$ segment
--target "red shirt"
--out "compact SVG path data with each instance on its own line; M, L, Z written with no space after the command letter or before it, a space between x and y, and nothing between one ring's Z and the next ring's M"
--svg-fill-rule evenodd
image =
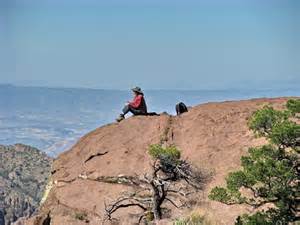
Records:
M143 96L144 95L139 95L135 96L135 97L132 102L129 103L129 105L135 108L139 108L141 104Z

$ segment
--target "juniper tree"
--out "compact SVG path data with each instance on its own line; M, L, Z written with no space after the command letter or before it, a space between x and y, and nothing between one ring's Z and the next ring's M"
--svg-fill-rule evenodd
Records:
M288 99L287 106L288 110L294 115L297 115L295 114L300 113L300 103L299 99L295 100L296 99L290 99L289 101Z
M139 175L128 177L122 177L122 179L118 179L117 183L133 187L133 191L124 193L118 198L108 204L105 204L105 209L106 219L112 220L115 212L121 209L131 207L136 207L142 210L139 219L139 223L143 220L160 220L166 210L166 208L172 206L177 208L188 207L188 201L192 200L191 195L201 189L204 182L207 177L185 160L181 159L181 153L176 147L170 146L165 148L160 145L151 145L147 153L152 157L151 168L151 172L143 175Z
M249 127L259 136L264 136L269 140L269 144L259 147L251 148L248 150L249 154L241 158L241 170L229 173L226 179L226 187L214 187L210 193L209 198L229 205L234 204L246 204L251 206L256 209L256 213L250 215L246 214L239 216L235 223L239 225L261 225L286 224L299 220L299 202L300 192L299 179L300 175L299 170L300 127L296 122L294 117L300 110L300 100L291 100L287 102L287 110L280 111L268 106L255 112L249 120ZM259 207L268 205L268 206L263 210Z

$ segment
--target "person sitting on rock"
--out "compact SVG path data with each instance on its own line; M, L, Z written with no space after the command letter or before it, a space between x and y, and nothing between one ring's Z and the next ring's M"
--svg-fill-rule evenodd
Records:
M129 112L130 112L134 115L147 115L147 106L144 97L144 95L140 87L136 87L132 89L131 89L134 95L134 97L133 101L127 103L123 109L122 112L124 113L120 114L119 118L115 119L117 120L117 122L123 121L121 120L125 119L125 115Z

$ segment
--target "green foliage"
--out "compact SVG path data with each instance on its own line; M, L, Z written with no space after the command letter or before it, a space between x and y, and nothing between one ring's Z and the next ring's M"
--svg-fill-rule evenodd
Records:
M274 225L272 218L269 217L268 214L267 214L263 212L258 212L253 215L250 216L246 214L238 217L235 223L235 225Z
M294 122L287 120L281 123L277 124L273 127L272 131L269 137L274 144L285 147L290 147L294 148L298 146L300 146L300 125L299 125Z
M271 141L271 144L249 149L249 154L241 158L242 169L238 171L229 173L226 179L226 187L214 187L210 193L209 198L226 204L247 204L256 208L264 205L268 203L272 203L273 207L268 207L266 211L259 211L251 215L243 215L237 218L236 225L257 225L288 224L297 220L296 213L298 205L297 195L300 196L299 175L297 168L299 164L299 152L287 150L291 147L297 149L300 143L300 126L289 119L295 114L287 111L278 111L268 106L255 112L249 120L249 126L254 132L266 137ZM289 110L296 108L295 102L289 101L287 105L292 105ZM248 190L247 198L241 192L242 188Z
M235 225L285 225L292 224L289 222L293 221L293 218L288 216L285 210L282 210L274 208L271 208L266 211L260 211L252 215L249 215L245 214L241 216L239 216L236 220Z
M176 168L182 161L180 160L181 154L180 152L175 146L163 147L160 145L151 145L148 151L150 155L153 159L158 160L160 161L160 165L163 172L168 173L174 173L176 169Z
M176 165L179 160L181 155L180 152L175 146L163 147L160 145L150 145L149 151L149 155L154 159L158 159L162 161L168 162Z
M159 159L167 157L175 160L179 160L181 156L181 154L179 150L174 146L167 147L165 148L160 145L150 145L150 147L148 151L150 155L151 156L155 159Z
M282 202L289 203L293 200L289 196L295 194L295 188L289 184L292 182L296 182L298 177L297 171L294 168L295 155L287 156L283 161L282 159L283 155L281 151L269 145L260 147L249 149L249 156L244 156L241 160L243 169L239 171L230 173L226 179L226 188L218 187L213 188L208 198L227 204L238 204L245 203L254 206L258 206L263 202L259 199L242 197L240 190L241 187L250 189L253 195L264 199L263 201L275 202L279 207Z
M288 99L286 106L290 112L294 115L297 113L300 113L300 99L290 99L289 101Z
M272 107L268 106L265 106L264 108L255 112L254 113L248 122L249 128L259 135L263 136L269 134L274 126L282 121L287 118L287 113L281 112L276 110Z
M209 198L212 200L218 201L229 205L232 204L236 203L241 202L240 195L238 192L233 192L228 189L221 187L214 187L211 191L209 195Z
M178 219L172 224L174 225L210 225L211 223L205 219L205 217L200 215L196 213L194 213L192 214L186 218Z

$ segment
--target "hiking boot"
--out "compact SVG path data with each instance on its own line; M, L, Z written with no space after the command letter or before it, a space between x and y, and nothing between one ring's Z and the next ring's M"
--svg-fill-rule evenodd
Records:
M119 122L125 119L124 115L123 114L119 114L121 115L115 120L118 122Z

